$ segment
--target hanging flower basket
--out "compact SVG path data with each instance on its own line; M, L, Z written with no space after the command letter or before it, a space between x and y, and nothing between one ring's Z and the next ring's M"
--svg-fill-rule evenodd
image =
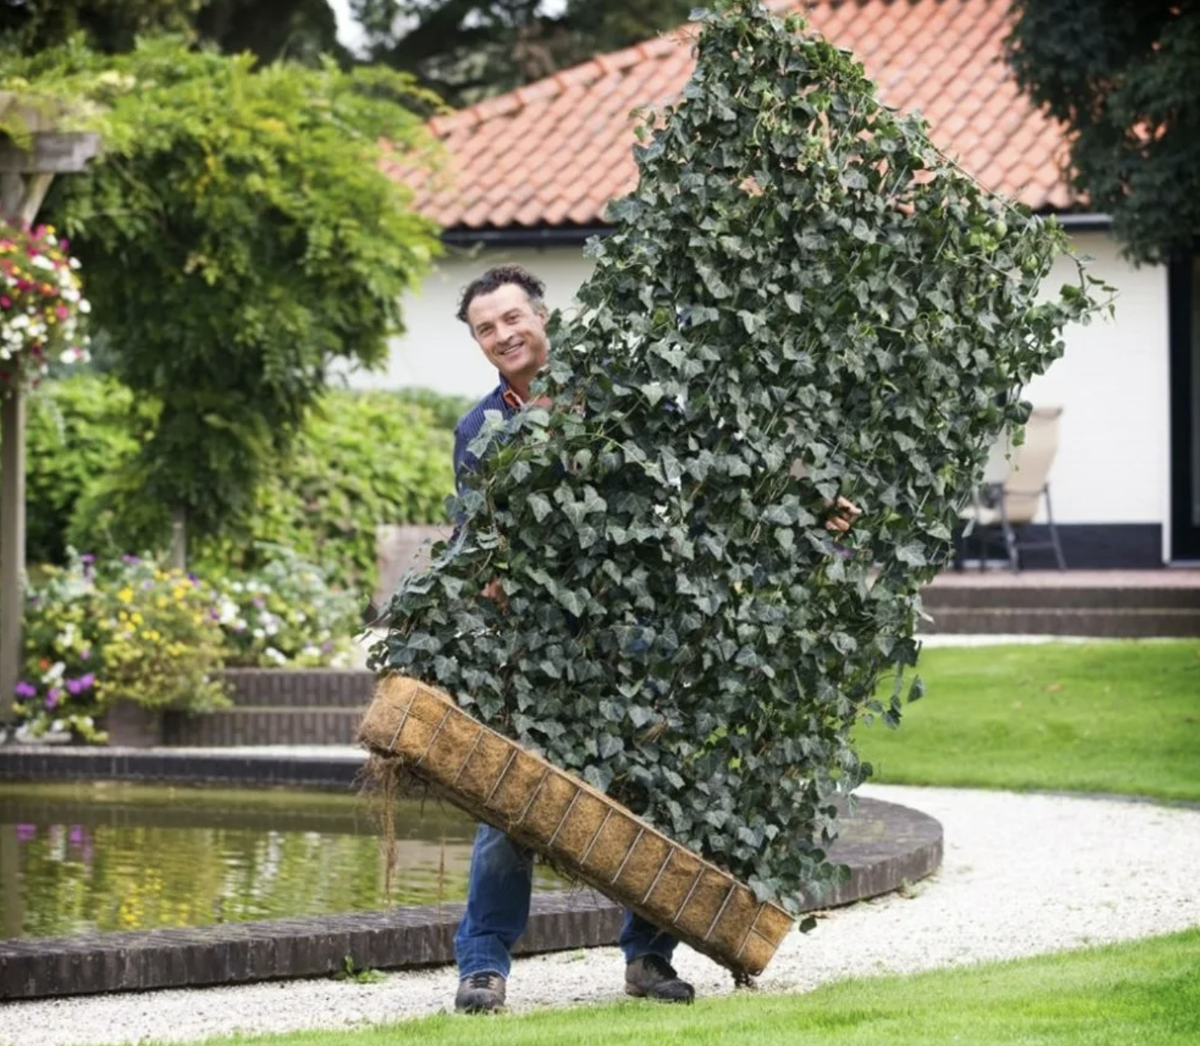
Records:
M33 386L47 373L52 362L71 364L88 360L87 340L82 330L82 319L91 309L83 295L78 274L79 262L69 255L67 241L59 239L52 226L23 227L0 219L0 395L9 396L18 385Z

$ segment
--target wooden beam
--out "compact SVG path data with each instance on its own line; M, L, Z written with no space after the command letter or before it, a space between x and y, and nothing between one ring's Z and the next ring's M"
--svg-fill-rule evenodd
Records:
M23 616L25 593L26 547L25 476L25 397L18 377L14 373L8 395L0 401L0 730L5 740L12 740L15 718L15 686L20 676L23 648ZM7 217L31 226L54 176L54 172L35 172L25 175L9 172L0 174L0 206Z
M14 721L15 686L18 680L21 666L25 560L25 398L18 382L14 381L11 393L0 401L0 726L6 739L11 740Z
M100 149L100 138L96 133L40 133L35 136L27 149L20 147L10 138L0 132L0 173L28 174L45 172L52 173L73 173L83 171L88 163Z

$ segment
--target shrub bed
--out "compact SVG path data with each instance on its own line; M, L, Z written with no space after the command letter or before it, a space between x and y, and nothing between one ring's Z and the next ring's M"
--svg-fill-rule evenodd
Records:
M427 392L356 392L332 390L319 413L311 417L293 453L258 494L250 517L234 526L224 538L193 543L190 559L194 570L210 578L229 570L255 570L269 562L263 544L290 548L306 560L319 564L335 585L369 597L375 581L375 527L379 524L439 523L445 519L444 498L453 492L451 457L453 423L466 407L464 401ZM111 378L85 373L45 383L29 406L27 487L28 561L34 564L66 564L68 545L107 558L165 550L170 532L168 507L148 503L132 464L139 445L155 425L156 409Z

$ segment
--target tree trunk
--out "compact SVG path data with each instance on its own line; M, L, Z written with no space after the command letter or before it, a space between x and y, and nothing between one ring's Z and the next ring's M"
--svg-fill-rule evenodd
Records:
M175 570L186 571L187 563L186 509L182 506L177 506L174 511L172 523L171 565Z

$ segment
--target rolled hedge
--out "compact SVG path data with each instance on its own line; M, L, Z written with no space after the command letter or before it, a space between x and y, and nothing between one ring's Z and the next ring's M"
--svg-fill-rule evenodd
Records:
M951 529L999 434L1029 416L1019 389L1063 352L1062 329L1093 308L1088 277L1043 299L1038 288L1067 242L1061 229L987 192L931 146L924 123L883 106L860 64L791 17L782 21L741 0L702 17L695 71L677 103L644 120L637 190L610 208L615 234L590 248L595 263L577 317L554 332L548 372L534 391L552 402L488 426L472 448L488 456L456 505L463 524L424 574L410 575L389 605L390 634L373 649L372 665L439 685L482 721L606 791L674 837L792 909L840 875L825 856L836 831L835 796L852 791L869 773L851 743L851 727L862 714L900 720L905 668L916 663L920 591L951 555ZM840 494L863 508L863 518L842 541L827 530L828 504ZM876 701L877 683L894 675L890 701ZM497 578L505 599L480 595Z

